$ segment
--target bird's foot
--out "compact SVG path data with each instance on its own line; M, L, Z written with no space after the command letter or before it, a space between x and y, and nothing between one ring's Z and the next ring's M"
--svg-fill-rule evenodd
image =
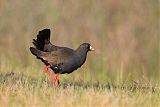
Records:
M59 87L60 85L60 83L58 79L60 73L56 73L56 77L54 78L52 74L50 73L48 69L49 69L50 66L49 65L45 67L45 71L50 77L52 81L51 80L51 85L53 80L53 84L56 89L56 81Z

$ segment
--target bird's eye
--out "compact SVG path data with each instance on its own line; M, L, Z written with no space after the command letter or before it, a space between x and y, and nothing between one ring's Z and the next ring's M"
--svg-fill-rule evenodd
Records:
M86 46L89 48L90 48L90 45Z

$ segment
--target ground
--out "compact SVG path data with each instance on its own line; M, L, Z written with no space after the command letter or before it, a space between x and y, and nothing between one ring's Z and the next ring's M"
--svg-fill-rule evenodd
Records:
M155 85L149 84L138 83L134 81L125 84L125 83L121 84L103 83L99 83L98 81L94 83L79 81L61 80L61 84L59 88L57 87L56 89L52 86L50 81L48 77L46 77L39 79L35 78L31 76L25 75L22 73L17 73L11 72L9 73L1 73L0 76L0 107L29 107L27 106L34 107L159 107L160 105L159 97L160 93L159 87Z

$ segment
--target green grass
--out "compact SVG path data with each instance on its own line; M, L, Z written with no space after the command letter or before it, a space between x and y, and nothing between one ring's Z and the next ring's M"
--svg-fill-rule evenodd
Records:
M158 80L154 79L146 79L142 78L133 80L130 76L126 77L123 72L123 69L121 69L114 74L113 77L108 77L112 74L107 74L103 71L99 72L99 74L95 76L89 73L89 69L87 69L85 65L77 71L73 72L72 74L66 75L60 75L60 81L61 83L59 88L55 89L51 83L48 75L42 70L43 66L32 60L30 60L30 66L24 66L19 63L19 61L14 60L13 61L4 58L1 64L0 72L0 107L29 107L27 106L36 107L48 107L52 106L65 107L107 107L105 106L114 107L160 107L160 89ZM97 77L98 78L91 79L89 78ZM101 71L98 68L97 71Z
M61 107L104 107L108 106L115 107L159 107L160 105L160 100L159 102L160 94L160 90L158 86L159 85L154 85L147 83L128 82L128 83L117 84L106 82L107 83L93 82L85 82L81 80L82 81L72 81L68 79L60 79L61 83L60 87L56 89L51 85L50 80L47 76L44 76L40 78L33 77L32 75L24 75L27 73L19 73L10 72L6 73L1 73L0 76L0 106L3 107L29 107L27 106L36 107L56 106Z

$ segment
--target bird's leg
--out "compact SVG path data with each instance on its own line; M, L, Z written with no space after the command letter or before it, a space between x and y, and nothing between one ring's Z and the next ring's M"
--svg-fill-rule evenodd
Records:
M45 67L45 72L49 75L51 79L54 83L54 86L56 86L55 81L56 83L56 80L53 76L48 70L48 69L50 66L49 65Z
M57 82L59 87L59 82L58 78L60 73L56 73L55 82L54 80L54 85L56 88L56 80Z
M60 86L60 82L61 81L57 80L58 86Z
M58 79L60 73L56 73L56 76L55 81L57 81L58 85L58 87L60 83Z

